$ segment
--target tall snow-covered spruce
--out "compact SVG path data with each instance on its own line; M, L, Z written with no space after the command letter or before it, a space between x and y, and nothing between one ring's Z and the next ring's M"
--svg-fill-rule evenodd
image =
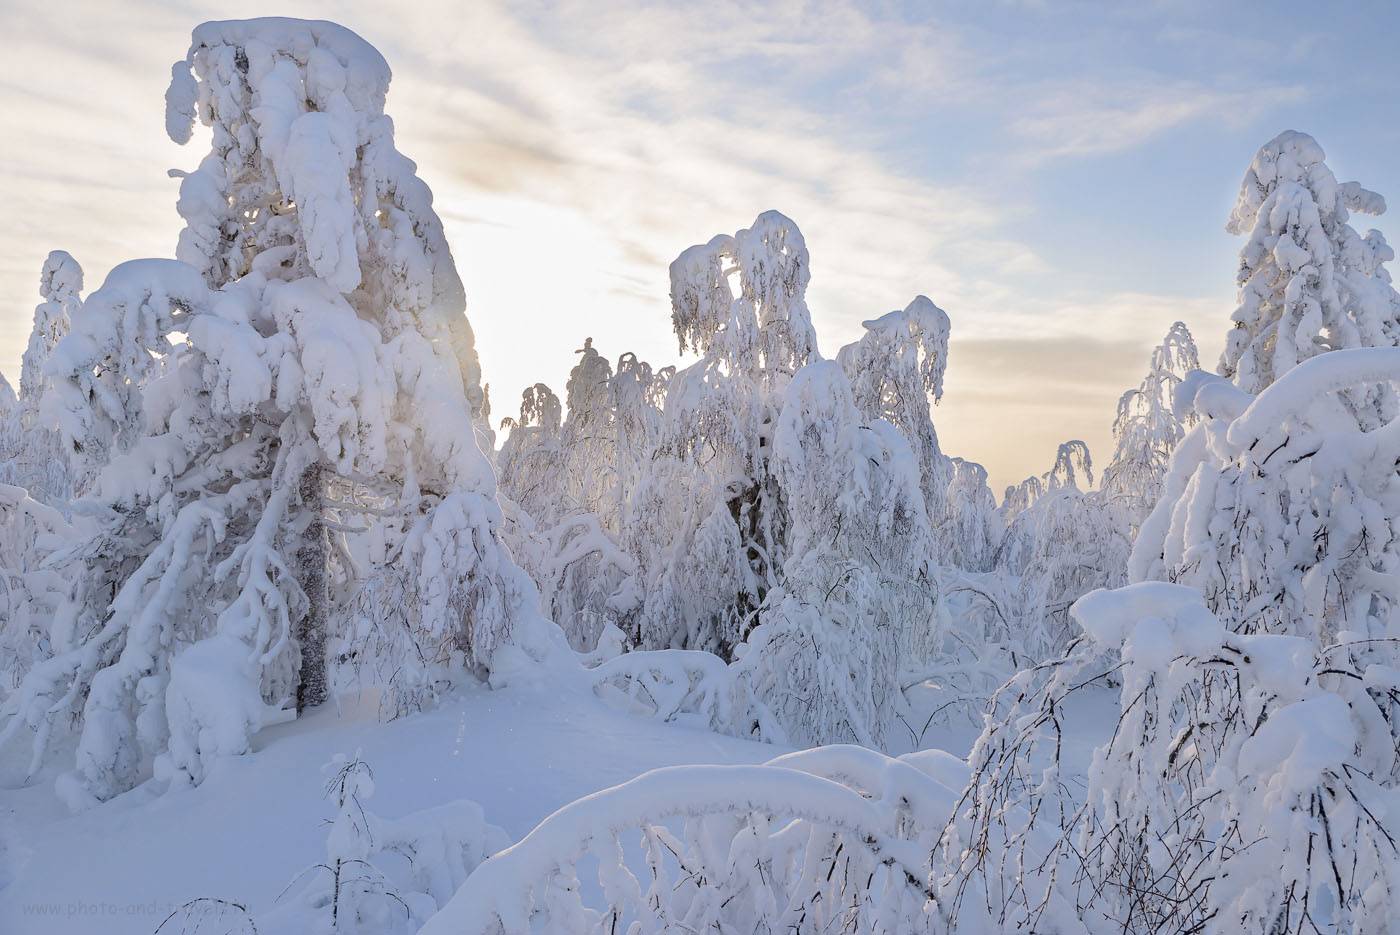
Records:
M348 30L328 23L267 19L206 24L195 30L188 57L174 66L166 122L172 138L186 143L196 117L211 130L211 150L181 184L179 259L123 263L83 305L47 367L59 388L61 430L75 451L103 445L110 454L86 506L102 518L95 539L70 551L74 585L54 623L56 655L34 667L7 703L8 729L35 730L36 766L53 727L80 721L75 768L59 785L74 806L111 797L150 772L175 782L199 781L216 757L244 752L257 729L323 697L331 596L386 577L400 598L400 681L425 692L449 668L489 668L506 640L542 654L558 642L538 614L534 586L501 545L494 475L486 452L479 373L460 285L426 186L393 144L393 125L383 111L390 71L376 50ZM361 567L356 529L372 525L383 546L373 567Z

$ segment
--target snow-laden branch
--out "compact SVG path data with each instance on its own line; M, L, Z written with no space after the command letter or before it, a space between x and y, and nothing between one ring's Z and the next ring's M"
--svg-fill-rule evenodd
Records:
M839 931L889 935L937 930L927 882L930 847L964 777L956 762L918 755L897 760L860 748L836 747L782 757L762 766L689 766L664 768L579 800L554 813L517 844L481 864L445 908L424 927L425 935L514 935L537 931L662 933L676 931Z

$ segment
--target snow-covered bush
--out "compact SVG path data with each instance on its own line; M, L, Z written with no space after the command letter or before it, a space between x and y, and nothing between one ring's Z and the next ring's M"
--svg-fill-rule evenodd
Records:
M339 753L323 769L329 776L323 793L333 807L326 838L326 859L296 874L270 910L254 915L243 905L208 896L185 903L163 923L160 931L197 933L217 923L218 931L277 935L414 935L452 896L482 862L511 843L503 830L485 821L480 805L461 799L394 819L382 818L367 807L375 789L373 771L357 752L353 758Z
M340 754L325 767L330 774L325 793L334 808L326 841L326 859L292 880L301 887L260 920L259 930L273 935L318 932L375 935L414 935L486 858L510 845L505 832L485 821L480 806L465 799L413 813L395 820L381 818L366 806L375 789L372 768L358 754L352 758Z
M564 806L516 844L482 864L441 912L423 928L424 935L520 935L539 931L636 935L682 931L767 932L838 932L890 935L940 931L930 898L928 858L967 771L961 762L946 754L929 752L893 759L863 748L835 746L786 755L761 766L685 766L660 769Z
M193 114L212 128L212 150L181 185L181 259L124 263L87 299L49 361L60 428L75 454L109 453L86 509L102 514L101 531L68 558L79 571L62 613L73 642L34 670L7 704L10 732L24 724L35 731L40 754L51 724L81 718L76 770L60 784L75 806L111 796L142 778L155 756L157 776L177 782L199 781L219 756L244 752L258 727L324 698L331 583L366 577L349 562L344 518L369 516L388 546L379 577L395 573L413 649L397 661L400 684L429 690L435 668L453 662L484 668L507 640L541 654L557 648L556 635L539 616L535 588L502 547L494 477L472 409L484 403L458 281L426 188L393 145L392 125L382 111L390 73L379 54L357 36L332 24L273 19L201 25L168 97L173 137L187 141ZM335 500L348 484L367 496Z
M1186 375L1200 367L1197 350L1190 332L1182 322L1174 322L1161 344L1153 349L1148 373L1138 388L1126 391L1119 400L1113 427L1115 449L1112 461L1102 474L1101 487L1104 496L1122 513L1132 539L1159 497L1171 454L1195 419L1192 412L1177 416L1174 401L1177 388Z
M622 632L615 629L605 632L613 637L611 646L602 640L606 658L598 658L589 673L594 694L619 709L666 721L726 733L773 739L784 735L781 726L736 685L735 668L712 653L696 650L663 650L622 652Z
M1395 845L1396 748L1392 738L1394 669L1356 666L1352 643L1318 644L1302 637L1235 634L1206 609L1198 590L1149 581L1116 591L1097 591L1076 602L1073 615L1086 631L1063 656L1021 672L1001 689L969 760L972 777L943 835L938 868L940 908L954 930L1017 929L1101 932L1388 932L1400 884L1400 854ZM1095 751L1082 798L1062 765L1066 701L1112 673L1121 680L1119 721L1112 737Z

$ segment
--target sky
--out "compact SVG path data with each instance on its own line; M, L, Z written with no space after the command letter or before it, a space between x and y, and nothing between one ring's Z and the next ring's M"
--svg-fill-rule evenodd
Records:
M1084 438L1101 467L1112 457L1111 425L1117 396L1141 380L1151 348L1178 318L1193 330L1208 368L1217 360L1234 304L1238 243L1223 227L1254 151L1285 128L1313 133L1337 176L1400 200L1399 7L1381 3L853 3L413 2L162 3L155 0L0 0L0 189L10 207L0 231L0 368L16 383L44 256L57 247L75 254L94 290L112 266L130 258L172 255L179 225L170 168L194 168L208 143L207 132L182 149L164 137L163 98L171 62L184 57L192 26L209 19L263 15L332 19L357 31L382 51L395 73L388 104L399 144L432 188L462 277L497 420L513 414L524 386L544 381L560 392L585 337L612 359L629 350L656 365L684 362L670 329L667 265L686 246L746 227L762 211L776 208L798 222L812 254L809 302L825 357L860 336L862 324L925 293L950 314L953 328L944 397L933 413L945 452L986 464L995 489L1048 469L1061 440ZM1400 224L1386 216L1352 220L1400 244Z

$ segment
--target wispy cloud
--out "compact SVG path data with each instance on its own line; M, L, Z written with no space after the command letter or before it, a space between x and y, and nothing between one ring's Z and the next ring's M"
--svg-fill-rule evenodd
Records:
M1028 113L1010 123L1010 130L1029 144L1021 153L1027 161L1115 153L1142 146L1169 130L1197 121L1208 121L1235 126L1248 125L1275 107L1303 99L1305 92L1300 87L1264 87L1234 91L1224 91L1187 83L1124 86L1120 84L1092 85L1085 83L1052 91L1036 102Z

